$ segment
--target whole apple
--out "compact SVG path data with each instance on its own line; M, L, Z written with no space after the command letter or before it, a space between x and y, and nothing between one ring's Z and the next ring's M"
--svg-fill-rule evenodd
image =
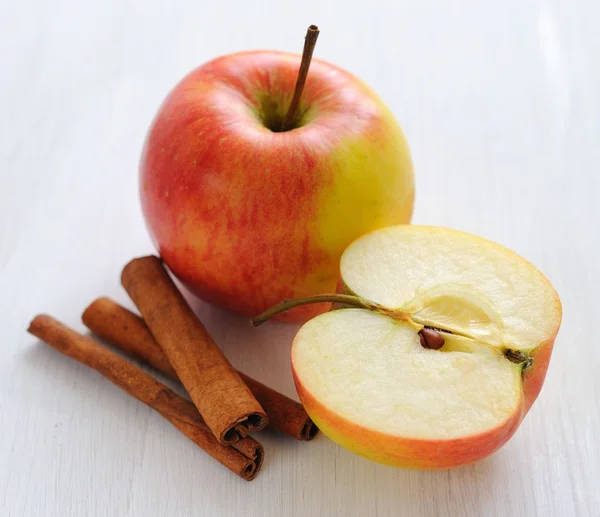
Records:
M282 132L282 121L291 102L300 62L300 55L271 51L248 51L220 57L191 72L168 95L150 127L141 158L140 189L143 212L149 231L165 263L186 287L206 301L244 315L253 316L283 299L333 291L339 278L339 260L344 249L359 236L384 226L408 223L412 215L414 192L413 170L407 142L392 114L372 90L351 74L327 62L313 60L293 125ZM329 309L330 303L297 308L282 318L302 322Z

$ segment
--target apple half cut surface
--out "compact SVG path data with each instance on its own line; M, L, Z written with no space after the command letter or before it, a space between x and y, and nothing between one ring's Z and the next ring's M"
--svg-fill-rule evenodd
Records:
M540 392L561 318L561 302L551 284L533 265L509 250L481 238L458 231L434 227L402 226L381 229L354 241L341 256L341 276L351 307L336 309L312 319L299 329L292 346L292 367L299 398L320 429L334 441L356 453L379 462L407 468L440 469L464 465L483 458L497 450L511 437Z

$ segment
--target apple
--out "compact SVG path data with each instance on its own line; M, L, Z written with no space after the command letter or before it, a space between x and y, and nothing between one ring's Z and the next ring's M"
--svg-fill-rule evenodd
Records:
M540 393L561 319L561 301L550 283L535 267L515 253L479 237L449 229L417 226L398 226L377 230L354 241L342 255L340 269L347 294L317 297L309 301L326 299L350 306L319 315L301 327L292 345L292 369L299 398L312 419L325 434L347 449L378 462L407 468L442 469L468 464L492 454L510 439ZM308 300L288 301L256 319L255 325L276 312Z
M283 299L336 290L341 252L356 238L377 228L410 222L414 195L413 169L407 143L392 113L369 87L345 70L320 60L313 60L294 116L282 131L282 124L294 94L301 56L289 53L272 51L251 51L222 56L199 67L180 81L163 102L148 131L140 163L140 193L144 217L152 239L168 267L187 288L206 301L250 317ZM302 308L287 315L287 319L303 321L330 308L328 303Z

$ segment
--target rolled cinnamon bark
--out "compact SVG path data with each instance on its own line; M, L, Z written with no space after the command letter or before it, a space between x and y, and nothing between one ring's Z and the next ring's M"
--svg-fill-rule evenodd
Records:
M243 373L239 372L241 377L246 383L260 404L265 408L270 420L269 427L300 441L311 441L318 433L318 429L301 404L255 380Z
M94 301L87 307L82 316L83 323L95 334L116 346L124 352L145 362L170 378L178 380L177 374L149 330L142 318L108 298L102 297ZM319 432L301 404L238 371L241 377L250 389L269 417L269 427L299 440L310 440Z
M225 446L218 442L211 431L203 421L194 405L180 396L136 366L87 337L71 329L48 315L37 315L30 324L28 332L69 357L95 370L128 393L158 412L175 426L185 435L219 462L244 479L251 480L257 475L261 467L264 455L262 446L255 440L249 437L240 440L231 446Z
M122 284L140 311L151 332L206 423L218 440L224 444L231 444L243 437L244 433L239 431L240 427L252 431L260 430L268 424L268 418L264 410L198 319L163 267L159 258L153 255L132 260L126 265L121 276Z

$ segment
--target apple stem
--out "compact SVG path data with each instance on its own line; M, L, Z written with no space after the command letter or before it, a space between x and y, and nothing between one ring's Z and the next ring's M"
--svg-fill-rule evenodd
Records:
M320 31L316 25L310 25L307 30L302 57L294 92L291 103L281 125L281 131L288 131L295 121L296 113L304 87L306 80L316 42Z
M379 306L360 297L354 295L340 294L321 294L303 298L289 299L283 301L268 309L251 320L252 325L256 327L264 323L272 317L283 312L286 312L296 307L309 304L330 302L343 304L348 306L373 310L380 310Z

